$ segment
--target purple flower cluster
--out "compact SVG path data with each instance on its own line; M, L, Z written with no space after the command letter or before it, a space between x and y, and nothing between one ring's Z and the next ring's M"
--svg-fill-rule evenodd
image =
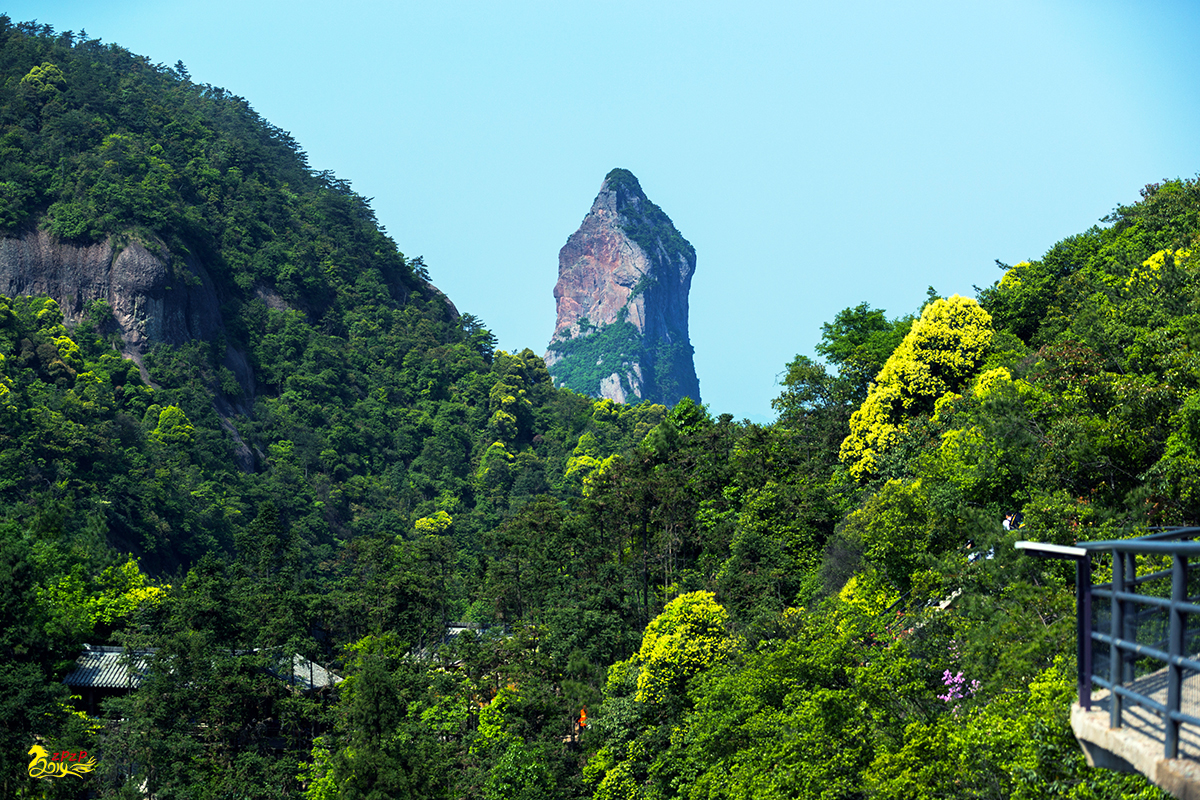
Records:
M973 694L980 688L981 684L978 680L972 680L968 683L965 679L962 671L952 674L948 668L943 675L943 683L947 690L945 695L937 695L938 699L948 702L952 702Z

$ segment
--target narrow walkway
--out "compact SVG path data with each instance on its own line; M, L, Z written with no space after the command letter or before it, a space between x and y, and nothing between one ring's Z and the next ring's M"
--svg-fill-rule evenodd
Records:
M1077 703L1072 706L1071 725L1090 766L1128 772L1140 772L1151 782L1181 800L1200 800L1200 729L1187 724L1180 725L1179 759L1164 758L1165 738L1165 723L1155 712L1129 700L1123 703L1122 728L1110 728L1111 694L1106 690L1092 692L1091 710L1086 711ZM1127 687L1161 703L1166 704L1167 681L1165 668L1136 680ZM1184 681L1181 710L1200 717L1200 675L1190 675Z

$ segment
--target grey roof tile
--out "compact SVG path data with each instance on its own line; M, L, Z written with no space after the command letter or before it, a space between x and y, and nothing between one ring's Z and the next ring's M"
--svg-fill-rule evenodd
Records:
M122 647L84 645L84 651L76 660L76 668L64 678L63 683L73 687L112 688L135 688L142 683L147 667L146 657L149 651L131 652Z
M73 687L110 688L137 688L145 679L148 657L156 651L152 649L131 652L122 647L85 645L83 651L76 661L76 668L64 678L63 683ZM268 669L271 674L288 684L306 691L323 688L340 683L343 679L299 654L293 654L290 660L286 655L280 654L273 668ZM240 655L258 651L237 651Z

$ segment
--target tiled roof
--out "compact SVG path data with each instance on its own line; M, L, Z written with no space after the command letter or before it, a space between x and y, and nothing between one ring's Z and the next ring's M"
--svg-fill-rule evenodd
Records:
M76 668L64 678L63 683L73 687L112 688L135 688L142 683L147 666L146 661L147 651L131 652L122 647L85 645L84 652L76 659Z
M271 671L275 676L291 685L300 687L306 691L323 688L340 683L343 679L333 674L321 666L298 654L294 654L291 660L291 676L288 675L288 665L286 656L281 657L276 667Z
M64 678L64 684L74 687L111 688L137 688L143 682L147 667L147 658L155 650L144 650L133 653L122 647L85 645L83 653L76 659L76 668ZM344 680L299 654L293 654L289 662L288 657L281 654L274 667L269 669L270 673L282 681L305 691L323 688L339 683ZM258 651L237 651L240 655ZM128 669L132 662L133 670Z

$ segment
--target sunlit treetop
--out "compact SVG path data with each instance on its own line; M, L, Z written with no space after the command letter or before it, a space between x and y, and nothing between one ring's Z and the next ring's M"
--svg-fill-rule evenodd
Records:
M937 399L961 386L980 365L993 334L991 316L972 299L955 295L931 302L877 375L863 404L851 417L850 432L841 446L840 457L855 478L863 479L876 471L878 456L898 440L906 420L920 413L932 411Z

